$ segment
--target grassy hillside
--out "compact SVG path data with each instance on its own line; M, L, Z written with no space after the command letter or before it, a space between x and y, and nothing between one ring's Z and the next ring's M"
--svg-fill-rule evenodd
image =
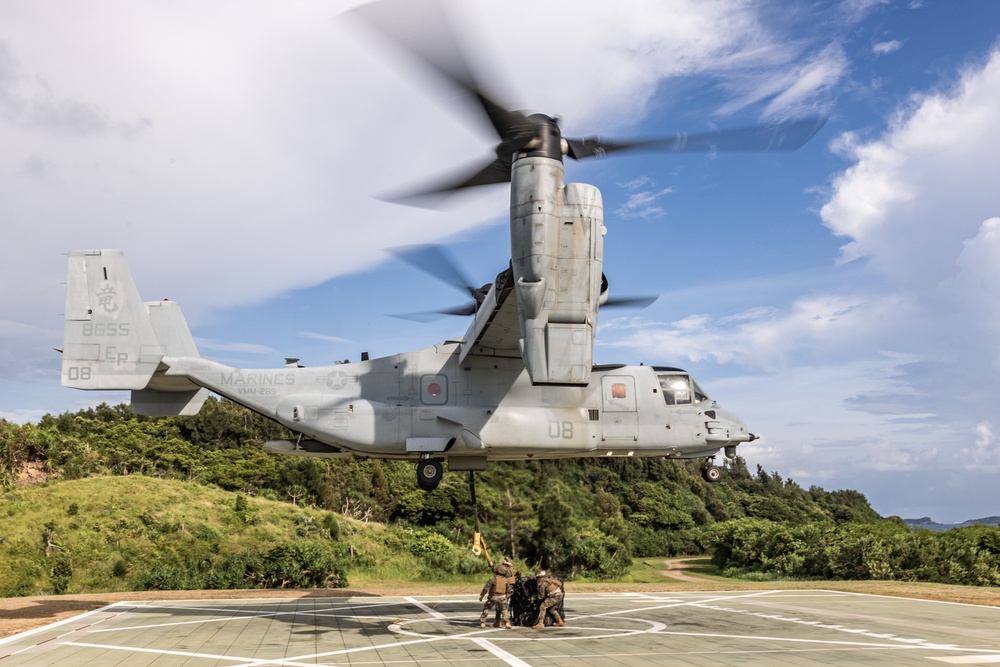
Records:
M185 588L236 588L310 586L342 587L355 575L360 581L450 577L478 581L485 570L483 562L438 536L427 532L353 520L323 510L245 496L188 482L131 475L59 481L9 490L0 495L0 596ZM311 578L303 578L302 571L313 571Z

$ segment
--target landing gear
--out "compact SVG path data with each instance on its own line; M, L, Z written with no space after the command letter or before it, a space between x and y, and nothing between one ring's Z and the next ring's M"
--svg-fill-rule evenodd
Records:
M702 469L702 475L706 482L713 483L719 481L722 475L722 469L719 467L713 464L712 460L710 460Z
M416 468L418 486L425 491L431 491L437 488L443 476L443 468L440 461L428 458L419 461Z

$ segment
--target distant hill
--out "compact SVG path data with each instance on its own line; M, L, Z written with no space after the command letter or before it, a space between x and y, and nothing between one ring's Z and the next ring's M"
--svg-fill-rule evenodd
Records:
M935 531L942 531L976 525L981 525L1000 526L1000 516L993 516L982 518L969 520L959 523L939 523L934 521L929 517L924 517L917 519L902 519L905 523L915 530L923 528Z

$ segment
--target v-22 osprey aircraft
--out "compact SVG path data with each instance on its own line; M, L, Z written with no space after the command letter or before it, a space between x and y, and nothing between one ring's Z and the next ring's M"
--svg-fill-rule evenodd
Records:
M712 482L722 474L714 459L720 451L733 458L739 444L755 440L743 421L709 397L686 371L674 367L594 364L593 349L600 307L614 304L602 266L605 230L601 192L592 185L564 182L564 156L576 160L623 151L703 152L799 148L819 130L825 120L812 118L730 130L629 141L563 138L558 121L549 116L508 110L487 95L459 56L438 61L395 34L381 15L385 2L360 8L358 18L424 62L448 82L478 102L499 136L495 160L432 191L435 195L492 183L510 183L510 264L487 286L469 290L476 300L461 312L474 316L463 336L411 352L320 367L301 367L294 358L278 369L233 368L201 357L177 302L142 300L121 250L84 250L69 252L61 384L84 390L131 390L131 411L150 416L196 415L211 391L265 415L298 434L296 440L267 442L265 449L275 453L320 457L366 457L415 460L418 485L429 492L440 484L444 461L451 471L484 471L489 461L609 456L705 459L704 476Z

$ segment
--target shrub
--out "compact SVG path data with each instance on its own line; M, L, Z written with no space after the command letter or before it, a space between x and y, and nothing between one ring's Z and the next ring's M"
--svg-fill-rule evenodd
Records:
M137 590L174 590L197 589L202 588L201 583L188 569L168 564L155 564L140 574L137 580Z
M322 526L328 533L330 539L335 541L340 539L340 524L335 514L331 512L324 514L322 522Z
M59 594L65 593L68 587L73 574L72 566L68 560L64 558L59 558L53 565L51 572L54 593Z
M406 547L408 551L414 555L419 557L431 555L445 555L453 549L453 544L446 538L439 534L420 531L411 534L410 538L407 542Z

